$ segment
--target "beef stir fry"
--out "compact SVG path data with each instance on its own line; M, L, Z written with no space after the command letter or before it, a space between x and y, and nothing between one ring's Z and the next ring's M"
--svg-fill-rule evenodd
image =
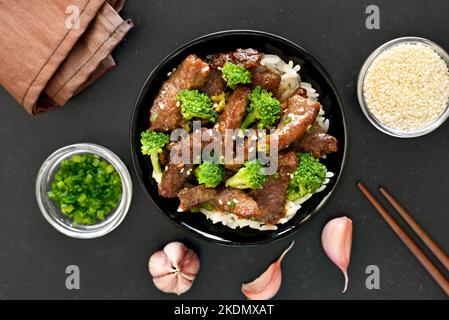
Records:
M324 186L329 175L320 159L338 150L338 140L328 134L323 122L323 111L315 96L309 97L310 86L302 85L298 72L300 67L285 63L278 56L265 55L254 49L238 49L233 52L220 53L204 59L191 54L184 60L163 84L149 111L149 130L142 133L142 153L150 157L160 196L179 199L179 215L189 212L202 212L215 222L226 224L223 217L246 222L239 225L274 226L286 218L288 203L298 203ZM254 140L259 141L255 149L264 151L276 165L277 171L269 173L268 164L250 157L254 150L251 136L245 136L249 129L256 133ZM179 141L170 141L169 135L176 129L182 129L185 133ZM204 160L201 156L206 152L211 155L213 160ZM232 144L241 138L242 150ZM275 158L272 148L277 145ZM230 129L238 134L228 135ZM202 128L194 128L199 121ZM217 157L218 151L227 152ZM238 155L242 162L234 161ZM225 149L231 143L232 149ZM267 136L260 135L263 130Z

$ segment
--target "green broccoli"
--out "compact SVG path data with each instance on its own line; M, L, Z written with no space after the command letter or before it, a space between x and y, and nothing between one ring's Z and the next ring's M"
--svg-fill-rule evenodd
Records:
M247 84L251 83L251 73L245 68L229 62L227 62L224 66L222 70L222 71L224 78L227 82L228 88L229 86L232 90L233 89L239 84Z
M250 96L250 104L247 115L241 126L242 129L247 129L250 125L256 121L259 121L258 126L261 129L270 127L274 125L279 121L281 113L281 106L279 101L274 97L273 97L272 93L265 90L262 90L260 86L257 86L252 92Z
M257 189L262 187L268 178L264 173L263 169L263 165L258 160L254 160L245 163L244 167L240 169L237 173L226 181L226 186L241 189Z
M299 153L298 155L299 163L296 169L293 173L291 178L287 192L287 198L292 201L296 200L310 194L314 193L317 189L321 187L326 177L327 170L325 166L319 162L319 160L315 158L309 153Z
M190 120L196 118L205 119L212 123L216 122L218 116L217 113L214 109L212 101L207 94L201 93L197 90L181 90L178 95L177 99L181 104L181 112L185 120Z
M211 99L214 103L214 110L217 112L222 112L224 109L226 105L227 94L223 92L220 95L212 96Z
M195 175L199 183L204 185L209 188L214 188L218 186L222 182L225 175L225 171L224 166L216 163L205 162L198 166L195 171Z
M162 153L164 146L169 143L170 139L168 134L148 130L141 133L141 151L143 155L148 155L151 157L151 161L153 169L153 178L159 183L162 177L162 171L160 166L159 157L159 153Z

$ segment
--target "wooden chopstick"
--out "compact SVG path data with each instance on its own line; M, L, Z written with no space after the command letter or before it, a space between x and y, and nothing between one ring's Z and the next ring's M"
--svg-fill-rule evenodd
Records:
M378 189L389 202L397 211L406 222L426 245L429 249L438 259L443 266L449 271L449 258L437 244L425 231L421 226L419 226L413 218L398 202L385 188L382 187Z
M365 186L362 182L356 184L363 194L376 209L381 216L393 230L431 276L438 284L446 294L449 297L449 282L439 270L435 266L424 253L416 244L405 232L401 227L392 217L382 205L377 200L370 192Z

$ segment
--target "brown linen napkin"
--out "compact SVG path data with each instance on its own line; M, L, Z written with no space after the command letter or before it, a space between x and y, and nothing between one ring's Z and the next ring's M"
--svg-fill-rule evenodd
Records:
M106 74L108 72L112 70L116 65L115 61L110 54L106 59L102 61L96 70L91 74L86 82L78 88L74 95L76 95L89 86L99 78ZM123 8L125 4L126 0L108 0L109 3L114 9L119 14Z
M0 0L0 83L31 115L48 110L58 105L63 105L74 95L116 65L110 53L132 27L132 23L121 18L111 5L114 5L120 10L125 1L120 0L111 0L111 4L103 0L50 0L40 1L18 0ZM66 23L69 16L66 12L68 6L74 5L79 8L79 28L67 28Z
M116 67L116 63L111 54L105 59L104 59L93 73L89 77L86 82L81 85L73 95L76 95L96 81L98 79ZM114 9L117 13L120 13L124 6L127 0L108 0L109 3Z

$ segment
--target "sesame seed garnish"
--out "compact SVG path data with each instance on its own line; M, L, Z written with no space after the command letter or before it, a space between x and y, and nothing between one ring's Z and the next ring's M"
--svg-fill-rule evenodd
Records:
M427 45L406 43L392 47L377 56L367 71L363 85L364 97L368 108L377 120L389 127L405 131L411 131L422 128L433 122L445 111L449 98L449 70L443 59Z

